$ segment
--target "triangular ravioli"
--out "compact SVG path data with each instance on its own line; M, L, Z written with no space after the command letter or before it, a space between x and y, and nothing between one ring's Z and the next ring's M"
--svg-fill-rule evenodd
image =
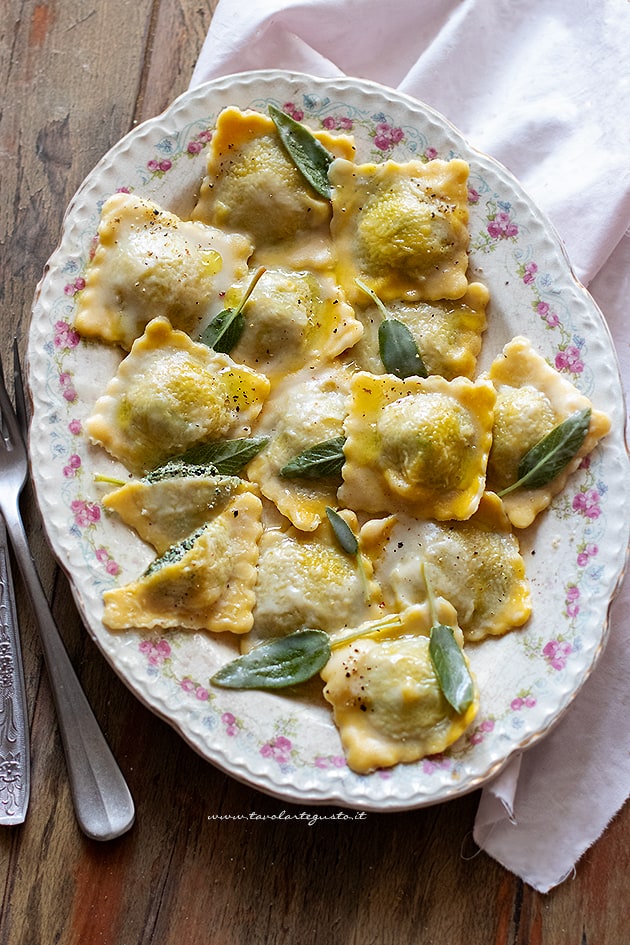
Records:
M147 568L141 577L127 585L106 591L103 596L105 608L103 622L112 629L142 628L205 630L215 632L245 633L251 629L259 541L262 530L261 520L262 504L252 493L244 493L235 497L213 520L170 549Z
M130 482L106 495L102 500L105 508L116 512L123 522L135 530L142 539L153 546L159 555L163 554L169 547L181 541L205 524L215 514L223 509L234 495L252 488L239 477L206 474L202 476L176 476L157 480L143 479Z

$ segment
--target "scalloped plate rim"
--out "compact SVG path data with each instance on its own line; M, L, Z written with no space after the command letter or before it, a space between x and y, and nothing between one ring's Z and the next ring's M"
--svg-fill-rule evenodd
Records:
M305 798L299 788L259 771L255 772L241 759L210 756L197 731L182 729L181 724L153 693L139 691L137 678L130 680L110 649L104 646L91 625L83 595L72 578L70 554L57 535L48 533L45 511L47 503L44 487L35 474L36 496L42 512L49 540L58 559L70 582L73 595L92 639L113 668L141 702L176 729L188 744L218 767L238 780L279 798L316 804L332 804L363 809L396 811L431 805L475 790L498 773L517 752L540 740L561 719L593 669L605 645L610 625L608 610L622 578L625 563L619 562L595 653L558 711L550 712L541 726L498 758L490 761L484 771L447 791L436 784L437 791L411 796L381 796L358 803L357 797L348 796L343 784L335 786L335 781L323 781L319 789ZM486 164L492 165L502 181L515 189L542 226L563 258L567 272L574 284L585 296L589 307L607 334L610 347L614 350L605 320L589 293L576 277L559 236L544 213L534 205L515 176L498 162L470 144L452 123L433 108L403 93L396 92L372 81L345 77L329 80L322 80L304 73L278 70L255 70L211 81L181 94L160 114L143 122L124 136L101 158L76 191L64 215L59 243L51 255L45 272L36 289L29 343L28 373L31 380L31 361L36 365L38 356L30 350L35 336L33 327L42 304L42 293L51 271L63 255L67 232L75 212L90 190L98 187L99 173L111 164L112 157L118 154L140 137L170 120L174 122L180 109L187 107L192 99L239 84L290 82L312 87L340 89L350 92L357 88L377 96L394 96L396 103L428 116ZM626 544L630 525L627 520L622 526L626 534ZM628 472L626 468L624 492L628 494ZM39 401L32 390L34 403Z

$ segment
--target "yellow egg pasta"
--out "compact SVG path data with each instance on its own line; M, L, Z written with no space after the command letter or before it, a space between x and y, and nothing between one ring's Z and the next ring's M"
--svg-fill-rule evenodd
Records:
M103 206L95 249L85 274L85 288L78 293L75 326L82 335L117 344L128 351L150 320L158 316L166 316L173 326L194 335L207 318L220 310L222 296L232 283L244 275L253 247L247 238L196 222L183 220L152 201L127 193L115 193Z
M492 447L488 464L488 487L500 492L515 482L520 458L556 426L576 411L591 408L590 424L586 438L572 460L546 485L537 489L520 488L504 496L503 501L508 516L516 527L524 528L530 525L538 515L564 487L568 478L610 429L610 419L606 414L594 408L588 398L537 353L527 338L519 336L506 345L489 369L488 376L497 391Z
M525 624L532 612L531 592L518 542L501 502L494 493L485 493L475 514L469 520L443 522L417 519L404 514L367 522L362 533L362 546L373 562L374 571L388 608L394 611L428 598L428 584L434 594L447 598L456 610L458 623L467 642L477 642L489 636L499 636Z
M486 309L489 299L489 293L486 287L478 282L472 282L462 297L456 300L405 302L398 301L390 303L387 308L390 315L408 327L415 341L428 375L437 374L450 381L459 376L474 379L478 356L481 350L483 333L487 324ZM364 327L363 335L353 347L351 353L353 361L359 369L378 374L385 372L379 348L378 329L384 318L376 305L360 306L356 304L354 313Z
M321 361L331 360L354 346L364 330L330 272L299 271L280 268L266 270L256 286L244 310L245 325L241 337L231 353L234 359L266 375L272 384L307 365L318 365ZM225 302L227 306L236 305L245 288L243 284L233 287L226 295Z
M311 447L342 435L349 404L351 373L344 365L336 364L330 366L324 365L315 370L310 368L289 376L274 389L263 409L257 427L258 434L270 437L267 447L248 465L248 478L257 484L261 491L293 525L305 531L317 529L325 516L326 506L336 506L339 475L310 478L282 476L282 469L297 455Z
M248 484L238 476L221 476L208 473L204 475L180 475L156 480L142 479L127 483L104 496L103 505L108 511L116 513L125 524L134 529L143 540L153 546L159 555L163 554L169 547L184 539L201 527L236 494L248 490Z
M341 158L333 163L329 174L333 187L333 217L331 225L335 248L340 282L352 303L361 301L361 291L356 284L357 277L371 287L383 301L457 299L467 290L468 210L467 193L468 165L462 160L398 163L390 161L379 164L357 165Z
M489 381L472 382L464 378L457 378L450 382L439 376L401 380L389 374L377 375L359 372L353 376L349 413L345 425L345 463L342 470L343 482L338 494L343 505L377 515L394 510L406 511L418 517L440 519L467 519L475 512L485 488L485 473L491 438L495 393Z
M219 115L211 143L206 174L201 186L199 199L193 213L193 219L245 235L253 241L257 263L273 265L288 260L298 268L304 260L329 260L328 244L329 238L328 228L331 212L329 201L323 198L306 182L285 151L271 117L252 110L242 111L235 107L227 107ZM350 137L321 131L316 135L324 146L340 157L351 158L354 153L354 143Z
M186 333L173 329L166 318L155 318L148 324L142 337L138 339L99 399L86 423L87 434L134 473L141 474L154 468L170 456L183 452L195 444L231 437L247 436L251 431L251 425L260 412L270 386L267 378L221 354L191 340Z
M449 704L441 691L429 653L429 635L433 621L428 605L417 604L401 613L401 625L396 633L375 639L367 636L336 648L321 675L325 683L324 696L331 703L349 767L361 774L443 752L465 732L477 714L479 702L478 691L466 712L458 713ZM449 603L438 598L436 604L439 623L454 627L459 646L463 646L461 632L457 629L455 612Z
M179 628L241 634L250 631L253 621L254 591L259 540L261 532L261 501L250 492L234 497L224 510L182 542L168 550L135 581L104 593L104 623L114 631L132 626L148 629Z

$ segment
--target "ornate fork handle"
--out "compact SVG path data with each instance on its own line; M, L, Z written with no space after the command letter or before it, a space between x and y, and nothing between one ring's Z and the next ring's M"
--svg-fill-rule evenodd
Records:
M4 522L0 514L0 823L8 825L22 823L25 819L30 793L30 756L28 722L19 634L16 615L10 562L7 551Z
M131 828L135 815L133 801L127 785L106 741L76 675L52 615L31 555L18 506L14 509L5 509L5 522L24 582L29 591L34 612L40 629L41 641L56 709L77 819L84 833L94 840L110 840Z

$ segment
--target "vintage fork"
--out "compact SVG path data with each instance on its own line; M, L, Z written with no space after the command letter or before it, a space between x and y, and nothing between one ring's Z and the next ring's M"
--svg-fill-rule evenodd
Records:
M51 612L30 552L20 512L19 499L28 476L28 462L24 435L5 386L0 361L0 411L2 418L3 435L0 439L0 507L23 580L28 590L39 631L47 670L55 704L77 821L85 834L94 840L109 840L121 835L132 826L135 814L133 801L125 780L99 726L77 677ZM24 426L25 412L17 345L14 341L14 368L16 379L16 399Z
M30 744L29 725L19 630L16 611L14 588L4 519L0 513L0 825L16 825L24 822L28 807L30 792Z

